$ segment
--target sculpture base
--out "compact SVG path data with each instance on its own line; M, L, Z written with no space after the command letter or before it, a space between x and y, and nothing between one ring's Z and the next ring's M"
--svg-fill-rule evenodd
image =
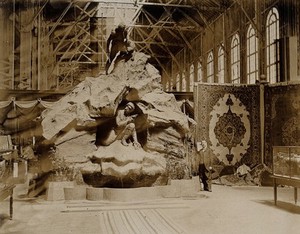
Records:
M192 197L196 196L196 194L200 189L200 185L198 177L194 177L189 180L172 180L170 185L162 186L145 187L133 188L97 188L89 187L85 188L81 186L76 187L72 188L68 188L64 189L65 193L65 199L68 200L85 200L85 199L93 201L115 201L119 202L140 201L152 200L164 198ZM80 194L77 197L76 194Z

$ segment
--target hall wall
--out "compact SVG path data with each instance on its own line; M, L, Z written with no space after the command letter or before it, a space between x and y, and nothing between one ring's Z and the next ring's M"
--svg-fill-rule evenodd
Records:
M194 49L193 51L185 48L175 56L178 61L181 65L181 67L171 62L167 68L169 74L163 73L163 80L166 90L173 91L184 91L181 85L179 90L174 87L178 74L181 79L178 83L182 84L182 72L190 75L189 70L193 64L195 72L192 77L185 75L187 86L187 91L193 91L189 85L190 83L199 81L199 64L202 64L202 82L206 82L207 66L207 56L209 52L213 51L214 63L214 81L218 82L218 76L217 71L218 67L217 62L219 48L222 47L225 51L225 83L231 83L231 64L230 51L232 36L238 32L240 39L240 47L241 61L240 65L241 83L247 83L246 43L248 27L251 23L256 31L259 42L259 61L258 80L262 74L266 75L266 19L270 10L274 7L279 11L280 23L279 27L281 44L283 42L281 60L281 68L285 70L280 73L280 81L295 81L300 80L300 42L299 38L300 32L300 2L296 0L284 0L280 1L274 0L266 1L240 1L234 4L212 23L207 26L204 31L191 44ZM261 34L257 33L259 30Z

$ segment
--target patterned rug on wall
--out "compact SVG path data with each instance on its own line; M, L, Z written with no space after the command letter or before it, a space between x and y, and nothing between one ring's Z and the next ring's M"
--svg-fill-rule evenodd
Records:
M260 163L260 127L259 86L254 85L248 86L216 85L202 84L198 84L195 100L197 100L195 111L195 116L197 123L197 134L196 138L199 140L206 140L214 154L220 161L227 165L234 165L237 163L244 163L253 166Z
M272 146L300 146L300 84L291 84L287 85L265 86L265 114L266 112L265 125L266 143L265 145L266 159L265 163L268 165L272 165Z

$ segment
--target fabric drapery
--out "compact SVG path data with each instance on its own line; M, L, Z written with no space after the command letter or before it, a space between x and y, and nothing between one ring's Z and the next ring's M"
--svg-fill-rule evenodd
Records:
M26 101L18 101L14 99L16 98L11 98L11 100L5 101L0 101L0 109L6 108L12 104L13 104L12 107L17 107L22 109L22 108L26 109L31 108L39 104L40 103L43 107L47 109L51 109L52 107L56 102L53 102L45 101L41 99Z

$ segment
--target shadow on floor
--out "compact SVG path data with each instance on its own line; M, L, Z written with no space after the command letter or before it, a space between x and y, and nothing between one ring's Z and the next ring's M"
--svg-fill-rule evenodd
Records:
M289 202L277 201L277 205L274 204L274 201L267 200L263 200L261 201L255 201L255 202L272 207L286 211L290 213L296 214L300 214L300 206L298 206L295 204Z

